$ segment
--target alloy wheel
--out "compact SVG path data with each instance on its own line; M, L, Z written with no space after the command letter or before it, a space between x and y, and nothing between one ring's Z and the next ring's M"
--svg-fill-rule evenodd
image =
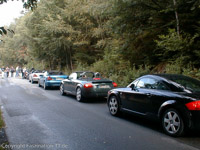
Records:
M64 91L64 87L62 83L60 86L60 93L61 95L65 95Z
M174 109L170 109L166 111L165 111L162 121L163 127L167 134L174 136L179 136L183 134L184 126L182 119L178 112Z
M119 112L119 106L118 101L116 97L117 96L112 96L111 98L110 96L109 103L109 110L112 115L117 115Z
M76 100L80 102L84 101L83 100L82 92L80 87L78 87L76 91Z
M45 83L44 81L43 87L45 91L47 88L46 84Z
M38 82L38 87L41 87L39 80Z

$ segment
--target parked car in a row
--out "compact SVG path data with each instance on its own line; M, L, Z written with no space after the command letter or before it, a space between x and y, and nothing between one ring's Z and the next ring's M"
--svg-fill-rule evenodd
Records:
M76 96L76 100L80 102L84 101L87 98L96 98L107 97L107 92L115 87L117 87L117 84L114 82L108 79L103 78L97 71L97 73L86 71L88 72L79 71L81 72L75 72L70 75L68 79L62 80L62 81L60 85L60 91L61 95L69 94L74 95Z
M40 77L40 75L41 75L45 74L40 70L35 70L30 74L29 75L29 83L30 81L33 85L34 82L38 82L38 81Z
M107 102L109 110L112 116L117 116L122 112L126 112L136 114L141 116L145 116L152 119L156 119L160 121L165 132L167 134L171 136L182 136L186 129L191 129L200 128L200 81L192 78L181 75L156 74L154 75L146 75L139 78L135 80L126 87L113 89L108 92Z
M40 87L42 86L45 90L49 88L50 87L59 87L61 83L61 81L67 78L68 76L63 74L61 71L47 71L43 74L40 74L39 77L38 82L38 86Z
M161 74L145 75L138 78L131 83L125 88L117 88L117 84L111 80L103 78L98 72L96 73L88 71L80 71L72 73L69 77L65 75L58 71L50 71L37 75L38 72L33 72L30 77L31 81L38 81L38 87L42 86L46 89L52 86L59 86L61 95L65 95L68 94L76 96L76 100L80 102L85 101L89 98L107 97L107 104L111 115L118 116L122 112L126 112L137 115L145 117L152 120L158 120L161 124L165 133L171 136L180 136L184 134L187 129L200 129L200 81L186 76L181 75L169 74ZM39 79L33 79L34 75L36 74Z

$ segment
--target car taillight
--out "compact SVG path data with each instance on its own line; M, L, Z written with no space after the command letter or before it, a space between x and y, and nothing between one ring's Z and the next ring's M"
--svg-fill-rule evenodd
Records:
M36 73L35 75L34 73L33 77L37 77Z
M200 101L195 101L193 102L192 102L185 104L188 109L191 110L200 110Z
M52 80L52 78L50 77L48 77L47 80Z
M86 83L85 85L84 83L84 88L92 88L94 86L90 83Z
M113 82L112 85L113 83L113 87L117 87L118 86L117 83Z
M93 78L93 80L100 80L102 78Z

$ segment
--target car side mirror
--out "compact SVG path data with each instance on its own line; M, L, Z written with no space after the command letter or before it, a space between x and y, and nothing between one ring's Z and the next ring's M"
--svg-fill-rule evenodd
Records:
M130 87L132 90L135 90L135 85L133 84L131 84Z

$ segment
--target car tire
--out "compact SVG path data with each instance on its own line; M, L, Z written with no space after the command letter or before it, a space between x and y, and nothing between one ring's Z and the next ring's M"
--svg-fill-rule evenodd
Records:
M76 90L76 100L79 102L83 102L84 101L84 97L83 97L81 88L79 86Z
M38 80L38 87L42 87L41 86L39 82Z
M167 109L162 116L162 126L166 134L170 135L171 136L177 137L178 136L182 136L184 134L184 130L185 126L182 118L178 111L176 109L170 108L171 109Z
M66 95L64 91L64 85L62 83L60 86L60 94L62 95Z
M44 90L47 90L48 88L45 83L45 81L43 85Z
M119 102L116 96L111 96L110 98L109 96L108 105L110 114L114 116L118 116L120 113L120 109Z

